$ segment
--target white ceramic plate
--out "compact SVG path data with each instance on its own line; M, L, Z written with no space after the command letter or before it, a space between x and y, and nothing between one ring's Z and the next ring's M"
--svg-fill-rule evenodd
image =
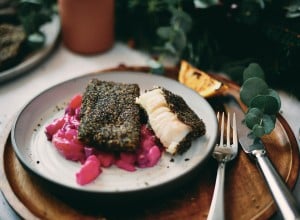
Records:
M45 34L46 38L45 45L40 49L30 54L20 63L8 69L1 72L0 73L0 83L11 79L17 76L26 72L39 63L50 54L50 53L54 47L59 35L60 31L60 21L58 16L54 16L51 22L47 23L41 27L41 31Z
M144 190L166 184L176 182L180 177L187 176L191 171L199 166L211 154L217 135L217 122L215 114L208 102L194 91L174 80L160 76L138 72L111 72L98 74L94 73L67 81L53 87L43 92L32 100L22 109L17 118L12 129L12 141L13 147L20 161L28 168L40 176L57 184L78 190L96 193L107 193L130 192ZM151 88L155 85L162 86L176 94L181 95L187 103L205 123L207 131L205 135L194 141L190 149L182 155L172 157L165 152L157 165L151 168L139 169L134 172L130 172L122 170L116 167L104 168L102 174L93 182L85 186L81 186L76 183L75 174L80 168L81 164L64 159L47 139L44 133L45 126L56 118L62 116L64 112L64 108L73 95L79 93L83 93L88 82L92 78L97 78L103 80L130 83L136 83L140 86L141 92Z

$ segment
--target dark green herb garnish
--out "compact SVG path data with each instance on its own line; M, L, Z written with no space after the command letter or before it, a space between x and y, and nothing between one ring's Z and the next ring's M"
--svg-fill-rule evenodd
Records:
M243 83L240 91L240 95L241 101L249 108L245 116L245 123L247 127L251 129L254 136L257 137L262 137L263 135L271 133L275 126L276 119L276 115L279 111L281 106L280 98L277 92L269 87L265 81L264 72L258 63L252 63L243 71Z

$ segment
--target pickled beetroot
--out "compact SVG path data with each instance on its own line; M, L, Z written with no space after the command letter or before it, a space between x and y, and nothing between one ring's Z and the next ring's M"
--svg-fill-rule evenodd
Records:
M77 140L77 131L75 134L71 134L74 132L70 131L71 130L65 132L61 130L58 131L58 132L53 135L52 142L57 149L66 159L76 161L84 161L85 159L84 149L82 144Z
M59 118L57 119L56 119L50 124L46 127L46 131L45 131L47 138L47 139L51 141L53 136L58 130L62 128L65 123L65 119L63 118Z
M79 171L79 172L76 173L76 180L78 184L83 185L87 184L94 180L99 176L102 171L100 166L100 162L96 156L94 155L92 155L88 157Z
M116 160L116 156L112 153L108 152L100 152L97 154L97 158L100 160L102 168L103 167L109 167L114 164Z
M141 136L140 147L137 151L137 166L141 168L151 167L157 164L157 163L161 156L162 151L160 147L159 147L157 143L156 138L152 131L148 129L146 125L142 125L141 130Z
M65 114L60 118L56 119L50 124L46 126L45 131L48 140L51 141L58 151L61 154L69 160L82 162L82 166L80 170L76 175L77 184L84 185L94 180L102 172L101 167L107 168L114 165L124 170L132 172L139 168L145 168L155 166L161 157L163 149L153 133L146 125L142 125L141 130L140 146L136 152L124 152L118 153L108 152L104 152L91 146L86 146L78 140L78 128L80 121L80 108L82 100L82 96L77 94L71 100L65 110Z
M81 94L77 94L73 96L68 105L69 108L74 109L79 108L81 106L82 100L82 96Z
M129 171L131 171L131 172L136 170L135 166L136 160L136 154L134 153L123 152L121 153L120 154L120 158L115 162L116 166L117 166L122 169Z

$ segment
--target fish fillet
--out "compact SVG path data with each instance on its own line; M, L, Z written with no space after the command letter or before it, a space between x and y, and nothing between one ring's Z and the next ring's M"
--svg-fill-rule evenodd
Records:
M83 96L80 117L80 123L78 131L78 139L88 145L98 147L102 149L113 151L134 151L139 145L141 123L140 122L140 107L135 103L135 99L139 96L140 92L139 88L137 84L127 84L112 82L102 81L94 79L89 82Z
M192 140L205 134L205 125L203 121L197 116L180 96L176 95L165 89L160 87L156 87L142 94L136 99L136 103L140 105L145 111L148 117L148 122L157 137L166 149L166 151L172 154L181 153L185 152L191 145Z

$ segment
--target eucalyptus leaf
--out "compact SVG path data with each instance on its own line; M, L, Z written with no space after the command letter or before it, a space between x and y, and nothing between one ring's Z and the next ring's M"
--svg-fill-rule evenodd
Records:
M164 50L169 53L172 54L174 54L175 55L177 51L173 44L171 43L173 42L166 42L164 46Z
M275 124L276 119L276 115L275 114L273 115L269 115Z
M245 117L245 122L248 128L252 129L256 124L260 124L263 118L263 113L260 109L256 108L250 108L246 114Z
M256 108L249 108L247 112L248 113L254 114L260 117L260 118L264 116L263 115L264 113L260 110L262 109Z
M252 130L253 135L259 138L263 136L264 134L268 134L275 128L276 116L281 107L281 101L279 96L277 92L273 89L269 88L265 81L264 72L260 65L256 63L251 63L248 67L244 69L243 76L244 81L240 91L240 98L242 102L248 106L248 111L245 116L244 120L248 128Z
M269 114L275 114L280 108L279 104L278 103L277 99L270 95L258 95L252 99L250 103L250 107L253 108L257 108L261 109L264 113Z
M260 65L256 63L252 63L244 70L243 75L243 81L245 81L250 78L255 77L261 78L261 79L265 80L265 74L263 70L260 66Z
M240 90L240 97L243 103L247 105L248 106L250 106L251 101L254 97L258 95L265 94L268 92L268 86L265 82L265 81L260 78L256 77L252 77L252 78L247 79L243 84Z
M186 36L183 31L179 30L176 30L174 36L174 38L172 40L173 44L177 51L181 52L182 51L183 51L187 44L187 41Z
M272 131L275 127L275 121L272 119L275 119L271 116L266 114L263 117L263 125L265 134L268 134L272 132Z
M35 4L40 5L38 4L43 4L43 1L41 0L20 0L20 3L24 3Z
M287 6L285 6L286 12L287 10L286 15L286 17L289 18L295 18L300 16L300 5L299 7L300 2L299 0L295 0L293 1L289 1Z
M192 24L192 19L189 14L188 14L182 10L174 10L173 13L173 15L171 19L171 26L175 28L176 29L181 30L185 32L187 32L191 30Z
M278 106L278 112L280 110L281 106L281 100L278 94L275 90L269 88L268 91L268 95L272 96L273 97L277 100Z
M254 126L252 130L253 130L253 134L257 137L262 137L265 133L264 127L258 124L254 125Z
M194 4L196 8L206 8L219 4L219 1L217 0L194 0Z
M157 30L157 35L163 39L168 39L172 38L173 32L174 32L172 28L168 26L166 27L159 27Z
M149 1L145 1L147 2L147 11L150 13L154 13L158 11L163 9L165 6L165 2L164 2L160 0L153 0Z

